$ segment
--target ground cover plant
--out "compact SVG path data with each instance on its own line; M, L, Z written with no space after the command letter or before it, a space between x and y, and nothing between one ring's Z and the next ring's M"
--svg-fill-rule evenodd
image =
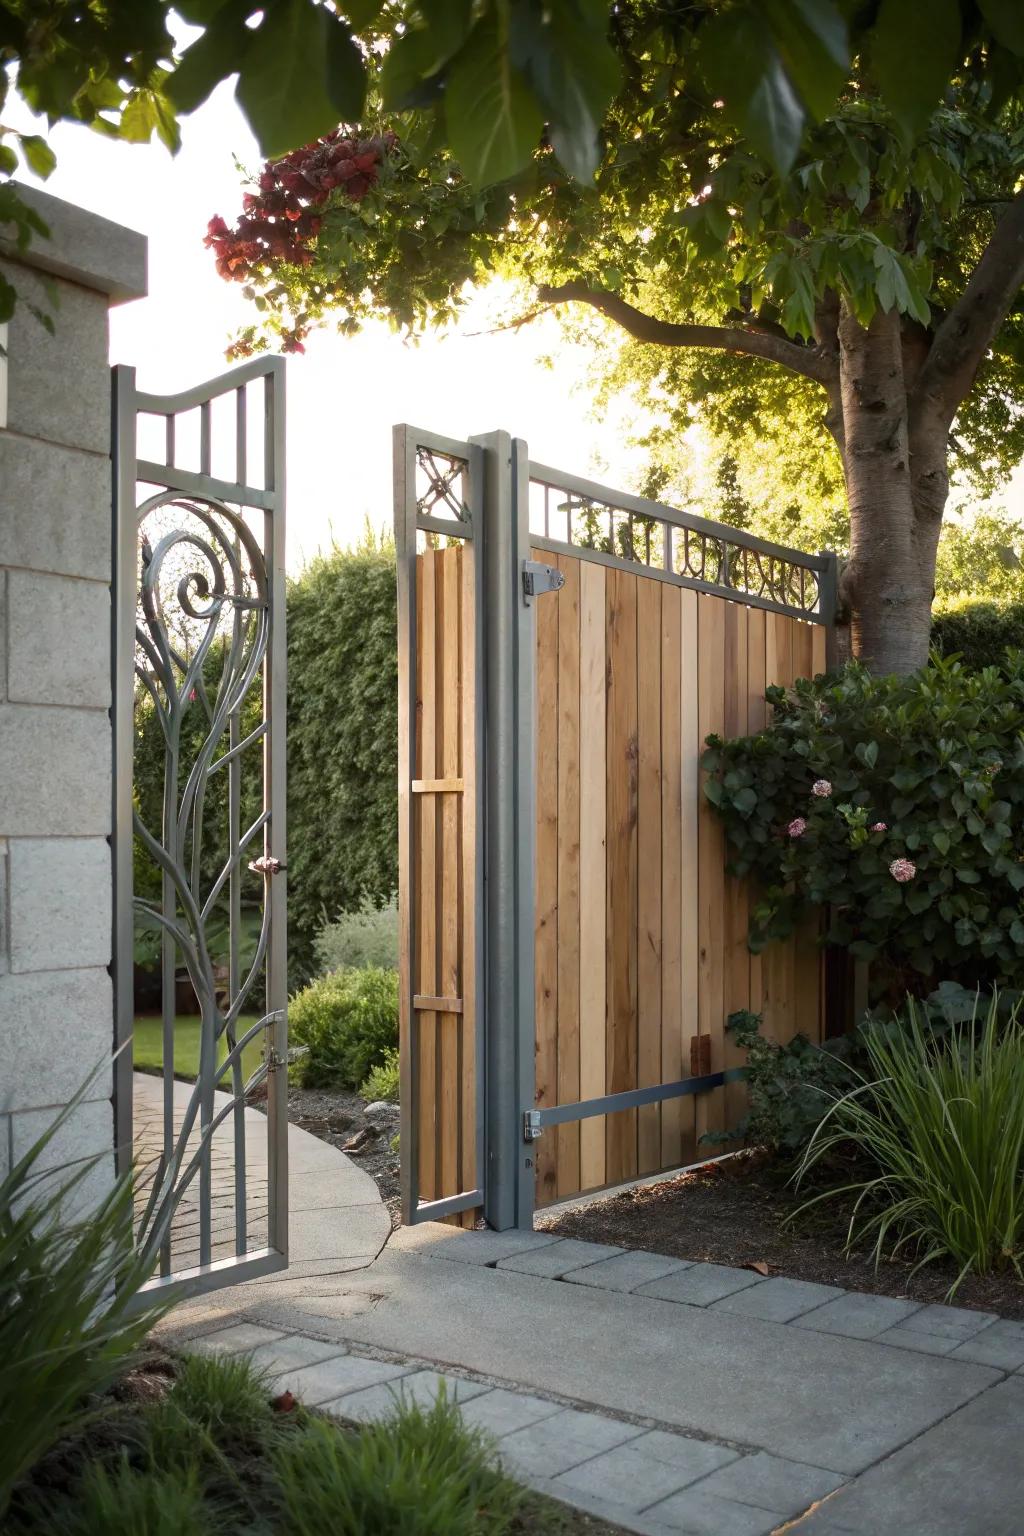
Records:
M727 742L712 736L703 763L709 775L704 791L723 819L733 872L754 879L759 896L752 908L749 941L754 952L790 933L801 912L815 906L826 912L826 941L870 962L876 997L897 1007L904 996L928 992L944 979L968 986L1016 985L1024 971L1024 659L999 670L970 673L954 660L940 660L912 677L872 677L856 663L837 676L798 681L793 689L769 688L772 722L757 735Z
M1024 1279L1024 1024L1016 1007L1008 1019L1001 1018L998 998L992 998L980 1016L937 1032L922 1008L911 999L896 1029L869 1025L863 1032L867 1068L824 1114L801 1159L798 1180L805 1181L828 1158L851 1151L859 1163L852 1178L816 1194L809 1203L855 1196L848 1227L848 1244L870 1248L876 1259L907 1253L918 1266L950 1259L958 1271L949 1293L953 1294L965 1275L1007 1267Z
M378 967L343 968L316 979L292 998L289 1005L289 1028L291 1045L305 1047L305 1053L294 1070L303 1087L327 1087L334 1085L357 1090L374 1067L383 1067L388 1054L398 1047L398 972Z
M464 1425L455 1405L442 1398L427 1410L396 1398L395 1411L384 1421L356 1428L307 1412L290 1394L276 1395L267 1376L245 1356L179 1358L151 1349L123 1373L107 1394L91 1399L91 1421L51 1450L19 1485L4 1529L12 1536L309 1536L495 1536L580 1536L610 1536L613 1528L528 1493L501 1473L488 1438Z

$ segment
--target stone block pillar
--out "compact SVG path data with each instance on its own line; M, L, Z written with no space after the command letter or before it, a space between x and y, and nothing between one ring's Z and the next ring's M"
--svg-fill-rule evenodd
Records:
M86 1100L47 1153L50 1163L113 1149L110 1058L113 1044L111 805L111 452L108 308L146 293L146 238L40 192L24 190L52 231L21 254L0 239L0 269L18 290L19 302L5 339L7 358L0 360L0 1171L23 1153L93 1070L99 1068ZM53 315L52 337L30 311L30 303ZM113 1162L105 1156L92 1183L97 1190L108 1179Z

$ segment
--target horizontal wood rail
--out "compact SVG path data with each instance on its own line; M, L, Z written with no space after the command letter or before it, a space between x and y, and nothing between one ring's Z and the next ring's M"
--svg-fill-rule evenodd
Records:
M412 794L451 793L464 793L465 785L463 778L452 777L448 778L424 779L412 780L410 786Z
M413 1009L417 1011L440 1013L461 1014L463 1010L463 1002L462 998L431 995L413 995Z

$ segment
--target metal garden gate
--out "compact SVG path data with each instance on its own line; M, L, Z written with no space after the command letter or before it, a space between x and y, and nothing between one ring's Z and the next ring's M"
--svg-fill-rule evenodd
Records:
M153 1288L195 1292L281 1269L287 1265L287 1162L285 813L284 363L262 358L179 395L157 396L137 390L133 368L113 370L114 496L114 812L116 1060L115 1095L118 1164L143 1170L136 1240L154 1260ZM154 955L159 971L159 1079L142 1078L133 1092L136 953ZM245 1104L262 1081L266 1084L265 1120ZM136 753L150 753L150 778L136 771Z
M766 720L765 687L824 669L835 613L836 563L530 462L525 444L500 432L463 442L400 426L395 431L399 614L399 742L403 1216L406 1221L483 1215L496 1228L531 1225L536 1205L695 1161L700 1136L735 1124L744 1107L740 1065L723 1026L730 1012L751 1007L778 1039L823 1033L824 979L815 926L755 957L746 948L749 892L726 874L723 831L702 793L698 759L707 734L755 731Z

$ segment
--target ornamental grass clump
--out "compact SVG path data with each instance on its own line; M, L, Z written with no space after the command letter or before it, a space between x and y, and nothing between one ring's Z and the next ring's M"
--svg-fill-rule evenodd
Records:
M936 1031L921 1005L910 1000L897 1028L874 1024L863 1031L869 1066L858 1082L829 1109L803 1155L796 1177L798 1184L825 1158L853 1154L864 1175L826 1191L800 1207L801 1212L824 1200L854 1197L847 1246L870 1246L876 1258L914 1258L916 1268L937 1261L952 1261L958 1271L948 1293L952 1295L966 1275L1010 1267L1024 1279L1024 1025L1019 1004L1005 1020L995 996L980 1017Z
M730 741L708 737L706 794L724 822L732 872L755 882L749 936L752 951L789 936L808 907L823 909L826 941L870 963L875 996L895 1008L904 996L926 994L946 979L973 989L1015 986L1024 972L1024 652L1002 668L969 673L955 660L938 659L911 677L875 677L854 663L839 674L766 690L774 714L770 724L756 735Z

